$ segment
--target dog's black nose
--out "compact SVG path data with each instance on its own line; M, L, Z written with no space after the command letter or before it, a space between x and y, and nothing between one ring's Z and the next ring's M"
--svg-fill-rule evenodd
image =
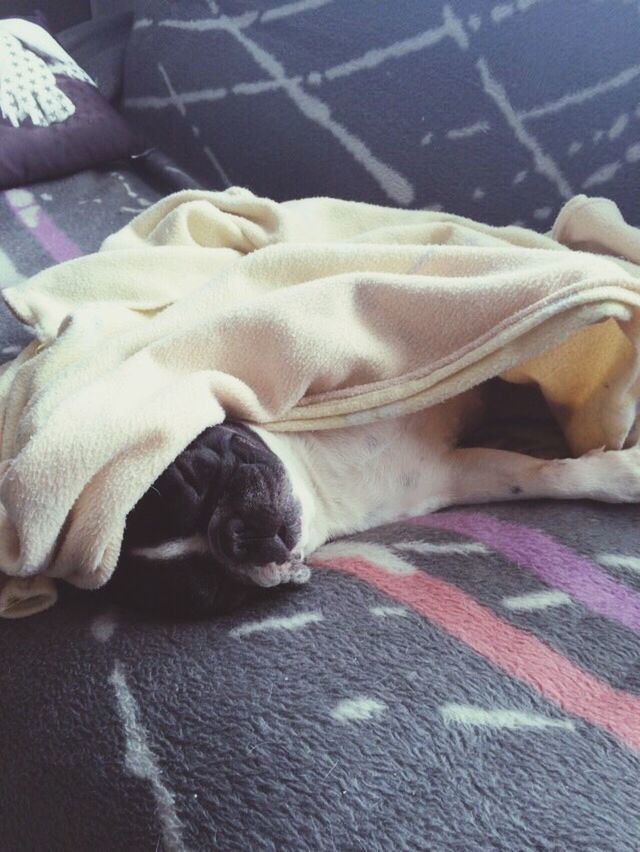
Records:
M283 538L289 538L284 528L272 529L259 528L239 518L231 518L225 523L218 525L214 532L210 527L209 536L210 545L213 555L221 562L229 566L247 564L259 566L271 563L281 564L291 559L290 550Z

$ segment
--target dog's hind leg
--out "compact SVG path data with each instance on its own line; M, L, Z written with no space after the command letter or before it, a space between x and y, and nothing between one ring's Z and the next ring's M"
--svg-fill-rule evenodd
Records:
M456 505L519 499L546 498L569 499L587 499L615 503L627 503L640 502L640 446L614 451L594 451L578 458L558 459L541 459L503 450L479 448L458 448L449 455L449 492L446 496L449 505Z

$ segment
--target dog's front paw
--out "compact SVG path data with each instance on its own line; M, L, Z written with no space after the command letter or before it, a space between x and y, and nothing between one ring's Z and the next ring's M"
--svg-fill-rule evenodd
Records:
M311 571L305 564L299 561L292 560L281 564L273 563L258 567L245 569L246 577L249 582L264 588L287 584L302 585L310 579Z

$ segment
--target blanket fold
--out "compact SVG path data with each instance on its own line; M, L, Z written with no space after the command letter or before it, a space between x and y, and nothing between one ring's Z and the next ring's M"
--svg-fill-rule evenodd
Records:
M577 196L562 209L549 237L518 227L496 228L448 214L394 209L324 198L276 203L235 187L224 192L185 191L163 199L106 240L98 253L50 268L2 294L12 311L35 332L36 339L0 373L0 570L14 578L59 577L89 589L107 582L117 561L127 514L160 473L200 431L229 416L283 431L336 428L414 411L444 400L494 376L538 384L555 414L575 455L602 446L617 450L633 439L639 383L640 321L640 232L625 223L613 202Z

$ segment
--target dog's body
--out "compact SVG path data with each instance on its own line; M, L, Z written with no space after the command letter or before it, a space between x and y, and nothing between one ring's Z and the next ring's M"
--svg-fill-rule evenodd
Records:
M301 506L302 534L301 541L303 552L309 554L330 539L371 528L399 519L434 511L452 503L456 462L451 456L464 428L479 417L482 403L479 392L471 391L441 405L410 415L342 429L296 433L273 433L253 426L255 431L281 460Z
M473 433L486 418L487 403L500 408L487 390L478 388L415 414L342 429L302 433L273 433L261 428L226 424L206 430L174 463L136 507L127 526L121 564L116 575L126 596L155 608L171 609L179 598L182 612L204 613L225 608L250 587L302 582L309 576L301 561L326 541L339 536L455 505L530 498L588 498L611 502L632 502L640 499L640 448L594 453L578 458L542 458L493 447L465 446L464 436Z

